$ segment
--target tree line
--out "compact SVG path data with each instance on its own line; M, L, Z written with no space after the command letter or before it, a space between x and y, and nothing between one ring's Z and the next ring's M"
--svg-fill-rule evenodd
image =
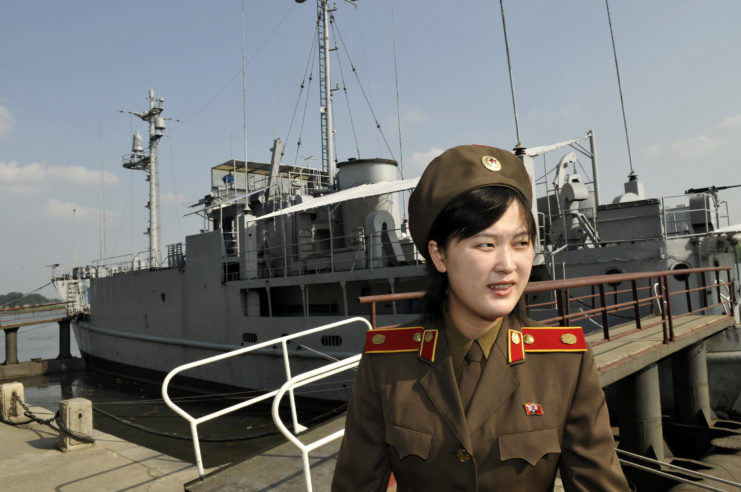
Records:
M26 295L20 292L9 292L6 294L0 294L0 307L5 307L5 308L22 306L27 305L44 304L58 302L60 300L54 298L50 299L40 294L35 293Z

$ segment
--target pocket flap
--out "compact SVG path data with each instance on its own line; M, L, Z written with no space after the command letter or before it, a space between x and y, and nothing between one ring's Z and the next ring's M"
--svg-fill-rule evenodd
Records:
M502 461L517 458L522 459L535 466L540 459L546 454L551 453L560 453L561 449L556 428L551 428L526 432L507 434L499 436L499 448Z
M393 447L398 452L401 459L409 455L415 455L423 459L427 459L431 445L432 435L427 433L388 423L386 423L385 434L386 443Z

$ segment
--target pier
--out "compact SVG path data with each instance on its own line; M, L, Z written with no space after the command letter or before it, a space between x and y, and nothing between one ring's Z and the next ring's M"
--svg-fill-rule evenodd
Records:
M0 380L3 380L84 369L84 364L81 359L72 357L70 348L71 344L70 322L72 318L68 312L66 303L61 302L46 304L0 309L0 329L4 331L5 341L5 361L0 367ZM55 323L59 323L59 354L56 359L45 360L19 361L17 336L20 328L35 325Z

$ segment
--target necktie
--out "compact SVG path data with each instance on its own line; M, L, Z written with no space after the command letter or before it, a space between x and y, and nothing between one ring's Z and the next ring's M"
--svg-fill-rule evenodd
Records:
M478 342L474 341L465 356L467 364L463 370L459 387L459 391L464 411L467 412L469 404L479 380L481 372L483 356L483 352Z

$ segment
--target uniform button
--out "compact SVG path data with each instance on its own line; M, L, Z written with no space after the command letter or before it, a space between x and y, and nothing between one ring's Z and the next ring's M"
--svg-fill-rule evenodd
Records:
M456 452L456 458L457 458L459 462L466 462L470 460L471 456L465 449L461 449Z

